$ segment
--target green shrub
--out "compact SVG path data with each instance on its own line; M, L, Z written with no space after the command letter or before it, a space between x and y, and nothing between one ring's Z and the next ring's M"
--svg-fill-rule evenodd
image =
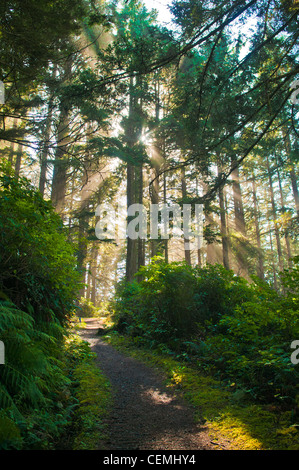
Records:
M279 294L266 283L254 277L252 284L219 265L209 265L203 268L193 268L183 263L167 263L159 258L154 258L149 266L141 268L142 281L121 284L114 304L116 328L121 332L138 338L139 343L152 347L159 347L161 351L192 362L202 369L214 374L230 385L242 390L246 396L265 401L277 401L288 406L296 403L298 375L298 366L291 363L291 342L299 337L299 271L297 265L290 271L285 271L282 276L283 292Z
M3 174L0 178L0 340L5 344L5 364L0 366L0 417L2 425L8 432L0 434L0 448L45 449L52 448L69 421L74 403L69 394L70 382L65 369L63 350L66 326L74 308L76 295L79 287L79 276L76 270L76 261L73 248L69 242L61 221L49 202L44 201L40 193L34 189L26 179L22 178L18 180Z
M255 278L254 295L251 301L242 302L234 309L233 313L223 315L218 325L209 336L206 342L205 356L201 361L217 370L221 377L225 377L247 391L252 395L263 400L277 400L282 403L295 402L298 391L298 366L292 364L290 359L291 353L290 345L293 340L299 338L299 302L298 289L299 281L298 268L295 264L293 271L285 271L282 277L284 289L284 294L280 294L270 288L268 284Z
M139 272L143 280L138 284L136 280L130 283L120 284L115 303L115 317L119 331L135 335L143 335L159 342L178 342L175 340L189 340L205 336L208 326L216 324L224 313L231 312L239 299L251 299L251 290L246 281L234 275L233 271L227 271L221 265L209 266L201 269L192 267L184 263L175 262L168 264L162 259L156 256L148 266L141 268Z
M98 310L91 301L83 297L81 297L78 307L77 311L77 315L82 317L83 318L94 317L100 314Z
M60 218L55 212L50 202L44 200L39 192L35 190L25 178L19 179L4 175L0 177L0 296L13 302L21 310L30 314L38 321L47 322L57 318L61 324L65 322L75 305L74 301L79 288L79 275L76 269L76 261L74 249L67 239L67 235Z
M1 419L2 425L7 431L0 434L0 449L43 449L52 448L67 424L74 404L69 396L69 388L70 382L64 369L63 338L61 327L47 328L48 332L36 327L34 319L28 314L17 309L13 304L6 302L0 302L0 336L5 345L5 364L1 365L0 388L0 397ZM55 336L54 332L58 332Z
M222 265L216 264L214 265L208 265L202 268L194 268L194 274L197 278L195 298L196 302L197 320L202 326L207 325L214 325L218 323L224 314L231 314L236 306L244 301L252 298L253 293L251 288L244 278L235 275L233 271L225 269Z

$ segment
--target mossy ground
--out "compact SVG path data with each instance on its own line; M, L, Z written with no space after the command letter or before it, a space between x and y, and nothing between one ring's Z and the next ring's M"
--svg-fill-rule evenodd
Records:
M299 450L299 432L292 422L291 412L284 412L272 405L265 405L257 404L243 397L241 393L228 389L220 382L209 376L202 374L195 368L173 359L159 351L149 350L140 347L131 339L115 334L107 334L103 339L120 350L147 363L159 368L164 374L169 387L173 387L194 407L196 419L204 423L209 428L211 440L226 443L226 448L233 450Z
M109 412L112 401L111 396L111 386L108 379L99 368L95 361L96 355L92 353L89 345L78 336L73 340L74 346L77 350L83 350L83 353L79 354L76 360L76 364L72 371L73 394L76 400L77 404L71 427L72 440L72 450L100 450L104 448L103 443L107 437L107 431L106 418Z
M101 443L105 440L107 431L105 421L110 405L110 385L105 376L100 372L95 364L82 364L75 369L75 376L78 380L79 384L76 394L79 404L76 414L76 425L78 432L74 441L74 450L97 450L103 448Z

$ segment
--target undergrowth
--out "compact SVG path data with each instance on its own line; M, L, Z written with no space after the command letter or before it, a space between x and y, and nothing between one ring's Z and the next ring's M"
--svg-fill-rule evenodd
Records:
M72 438L68 445L73 450L98 450L104 448L103 443L107 436L107 429L105 419L110 408L111 402L111 393L110 384L95 362L96 354L91 352L90 347L87 342L82 340L79 336L75 336L69 344L67 353L72 386L72 393L77 403L75 411L70 424L69 434Z
M225 442L230 450L299 450L299 434L297 428L292 422L292 411L283 411L273 405L256 404L241 392L232 388L225 387L222 382L208 375L204 374L182 361L175 360L157 349L151 350L138 346L138 341L112 332L102 338L107 342L123 352L156 367L164 373L168 387L172 387L188 401L194 408L196 419L208 427L212 441Z

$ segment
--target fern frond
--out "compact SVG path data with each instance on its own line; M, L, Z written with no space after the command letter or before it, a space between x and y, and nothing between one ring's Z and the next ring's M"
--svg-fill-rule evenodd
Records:
M0 332L10 329L18 329L29 330L33 328L34 320L30 315L16 308L13 303L7 302L0 302Z
M20 412L13 399L9 393L4 385L0 383L0 408L4 410L10 410L13 416L18 419L20 420L24 419L22 414Z

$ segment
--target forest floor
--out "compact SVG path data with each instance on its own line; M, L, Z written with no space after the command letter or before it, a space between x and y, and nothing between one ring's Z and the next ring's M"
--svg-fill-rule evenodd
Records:
M195 422L194 409L166 385L163 373L135 359L124 354L105 342L97 335L98 329L102 326L99 320L93 318L84 320L85 328L80 330L80 336L90 344L91 350L95 353L99 367L111 383L113 396L113 405L107 422L109 438L103 444L105 449L112 450L224 450L229 448L229 442L221 441L214 442L208 429L202 424Z

